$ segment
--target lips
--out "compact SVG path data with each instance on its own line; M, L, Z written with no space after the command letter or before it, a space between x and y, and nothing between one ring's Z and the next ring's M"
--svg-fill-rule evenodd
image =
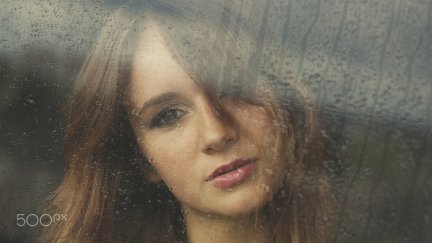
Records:
M221 166L215 169L211 175L205 181L211 181L215 186L220 187L229 187L239 183L248 178L253 172L256 166L256 159L238 159L226 164Z

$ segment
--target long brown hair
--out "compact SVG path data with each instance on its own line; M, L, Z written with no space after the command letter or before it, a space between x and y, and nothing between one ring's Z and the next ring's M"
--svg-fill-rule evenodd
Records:
M65 132L65 149L66 167L63 182L51 196L49 210L67 215L67 221L45 229L44 238L51 242L186 242L185 227L178 201L163 184L153 184L145 179L152 167L141 153L124 107L125 96L131 68L131 64L138 37L149 20L148 14L155 16L167 16L188 19L187 9L158 1L146 1L145 12L140 5L124 7L109 18L106 27L102 30L94 49L89 54L77 78L75 92L69 106ZM319 141L318 121L312 96L302 81L289 76L283 77L269 72L259 71L260 78L272 95L262 103L272 112L279 130L278 150L288 165L288 172L280 189L263 209L268 216L274 242L324 242L324 223L326 204L326 177L322 167L322 145ZM210 89L212 73L196 63L197 54L192 54L181 38L176 42L172 39L167 41L179 61L195 80L205 89ZM228 87L241 100L243 90L252 83L241 81L250 76L250 60L257 56L246 56L236 76L231 69L230 81L224 75L222 84L216 87ZM223 32L228 36L233 36L237 44L244 39L238 28L235 32ZM169 34L172 28L169 23L161 21L161 28L166 28L167 38L180 38ZM230 44L225 44L226 49L230 48ZM213 58L218 59L216 54L212 54ZM178 43L185 44L179 48Z

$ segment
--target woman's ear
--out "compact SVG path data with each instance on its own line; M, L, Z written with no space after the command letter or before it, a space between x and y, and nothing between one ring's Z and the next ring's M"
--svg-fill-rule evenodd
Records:
M151 182L156 184L161 182L162 180L162 179L158 173L153 169L151 171L146 174L146 178Z
M143 174L146 179L152 183L156 183L154 184L161 183L162 179L153 166L154 165L150 162L146 161L142 161L140 165L141 165L141 169Z

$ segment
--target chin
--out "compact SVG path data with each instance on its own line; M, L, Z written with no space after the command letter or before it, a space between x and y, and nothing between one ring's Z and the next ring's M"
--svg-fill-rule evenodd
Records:
M232 197L228 198L218 205L217 214L232 217L240 217L248 215L257 213L261 209L269 202L271 197L271 193L263 191L256 191L252 194L246 195L232 195Z

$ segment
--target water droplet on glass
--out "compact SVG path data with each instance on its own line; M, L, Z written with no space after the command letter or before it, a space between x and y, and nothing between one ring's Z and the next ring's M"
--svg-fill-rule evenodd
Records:
M266 168L265 170L264 168L264 172L269 175L273 175L273 171L270 169Z

